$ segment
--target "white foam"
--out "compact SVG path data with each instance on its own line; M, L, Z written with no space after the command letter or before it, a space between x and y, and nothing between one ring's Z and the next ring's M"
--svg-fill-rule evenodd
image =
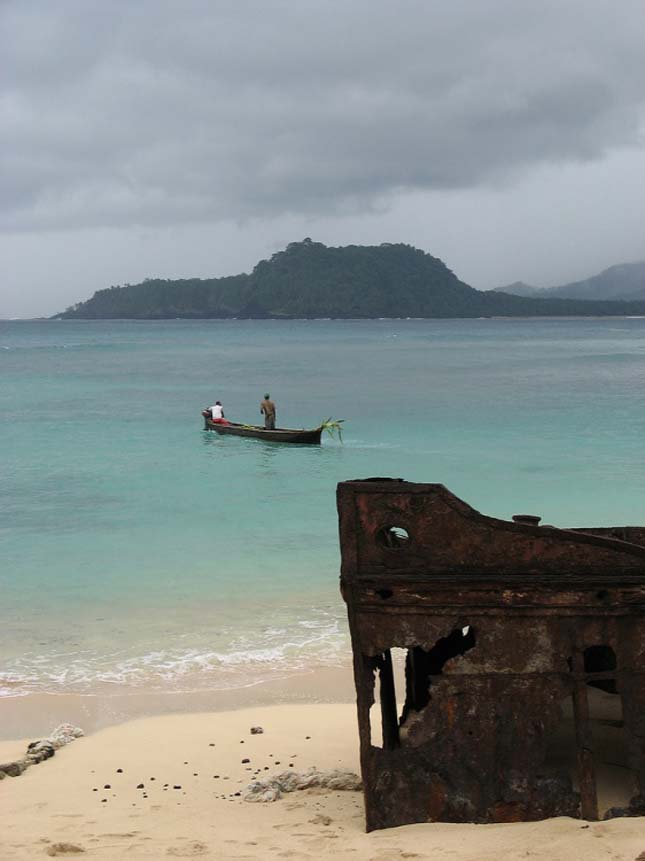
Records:
M5 671L0 674L0 697L46 691L52 693L72 692L88 694L100 689L122 687L151 690L222 689L244 687L310 670L314 666L337 666L346 662L349 654L348 638L337 617L322 611L307 618L300 618L283 627L276 626L244 633L220 631L210 647L188 632L180 632L173 637L173 645L141 649L141 644L101 653L85 647L76 651L62 650L24 655L5 664Z

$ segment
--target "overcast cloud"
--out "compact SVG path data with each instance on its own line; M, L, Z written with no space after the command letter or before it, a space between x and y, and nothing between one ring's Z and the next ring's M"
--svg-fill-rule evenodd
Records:
M560 281L624 259L645 257L642 211L625 220L645 191L645 6L641 0L532 2L517 0L317 0L236 0L12 1L0 4L0 251L8 264L0 314L50 313L116 280L136 280L144 274L221 274L250 266L268 250L308 234L329 242L408 240L441 257L462 277L479 287L514 278ZM535 246L552 233L553 212L547 202L559 199L557 181L578 183L604 211L590 260L557 240L551 263L534 268ZM499 200L495 233L501 240L523 212L544 210L526 237L524 256L512 250L513 267L492 263L490 224L481 226L482 209ZM569 236L589 236L589 214L567 206ZM419 236L417 219L437 225L436 238ZM133 262L127 274L115 260L117 254ZM626 186L614 202L606 188ZM440 213L461 223L445 227ZM494 251L495 262L506 253L502 243Z

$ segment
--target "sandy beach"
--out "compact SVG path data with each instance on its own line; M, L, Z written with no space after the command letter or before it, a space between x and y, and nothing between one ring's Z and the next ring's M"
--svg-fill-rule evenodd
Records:
M467 861L494 859L609 859L631 861L645 857L645 823L641 818L592 823L563 818L534 823L492 825L423 824L365 834L361 792L306 790L284 795L279 801L266 804L245 803L241 794L251 779L289 770L346 768L358 772L358 748L354 706L350 704L287 704L208 713L178 714L136 719L97 731L59 750L54 758L34 766L20 777L0 781L1 858L84 857L99 859L189 857L216 859L333 858L379 861L394 859L449 859ZM0 742L0 759L6 760L24 753L25 739ZM249 728L260 725L265 732L253 736Z

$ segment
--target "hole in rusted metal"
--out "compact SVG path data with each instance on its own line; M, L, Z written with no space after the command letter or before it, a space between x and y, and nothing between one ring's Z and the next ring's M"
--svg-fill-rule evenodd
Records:
M422 647L414 646L408 650L406 665L406 700L401 717L402 725L410 711L419 711L425 707L430 700L430 689L432 685L432 677L441 674L446 663L453 658L463 655L474 647L476 643L475 629L468 624L455 629L447 636L439 639L431 649L426 651Z
M376 532L376 542L381 546L390 549L401 549L406 546L410 538L408 531L404 527L396 526L384 526Z
M383 743L381 719L381 702L380 677L378 669L373 668L373 682L374 686L373 691L374 700L369 710L369 716L370 742L371 746L381 749L383 748Z
M381 654L367 660L371 663L374 680L374 702L370 709L370 744L375 747L391 750L399 746L399 731L397 715L397 707L392 656L391 651L387 650ZM377 714L380 708L380 734Z
M590 681L587 686L588 696L589 720L593 751L593 764L597 791L598 815L600 819L629 814L630 802L636 793L636 776L629 766L627 750L627 739L623 717L622 698L618 696L613 696Z
M584 651L584 673L603 673L616 671L617 667L617 659L614 651L609 645L596 645L588 647ZM589 680L589 685L612 694L617 694L616 679L599 679L597 680Z

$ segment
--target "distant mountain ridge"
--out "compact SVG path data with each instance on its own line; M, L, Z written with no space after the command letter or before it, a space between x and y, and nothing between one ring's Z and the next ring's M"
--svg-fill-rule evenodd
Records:
M494 292L498 292L525 297L535 297L545 292L545 291L521 281L517 281L508 285L496 288Z
M308 238L300 242L290 243L287 248L258 263L251 273L212 279L147 279L139 284L113 287L97 291L92 297L54 316L63 319L117 319L226 318L253 319L420 317L425 318L460 318L494 316L576 316L645 314L645 302L592 302L555 298L527 298L496 291L479 291L464 283L438 258L406 244L384 243L378 246L359 246L329 247Z
M520 281L499 288L495 291L519 296L537 298L568 298L582 300L598 300L645 301L645 261L625 263L612 266L598 274L589 278L550 288L537 288Z

